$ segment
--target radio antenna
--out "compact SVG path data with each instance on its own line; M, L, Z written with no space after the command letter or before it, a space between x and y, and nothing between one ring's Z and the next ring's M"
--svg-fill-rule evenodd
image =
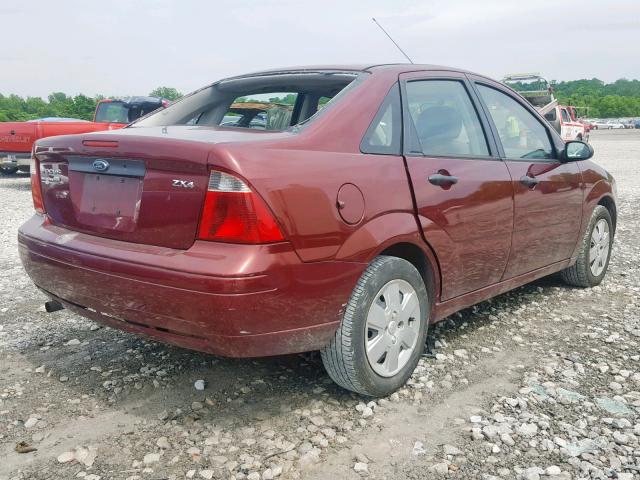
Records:
M411 64L415 64L414 63L411 59L405 52L398 44L390 35L380 24L376 19L372 17L373 22L377 25L398 49Z

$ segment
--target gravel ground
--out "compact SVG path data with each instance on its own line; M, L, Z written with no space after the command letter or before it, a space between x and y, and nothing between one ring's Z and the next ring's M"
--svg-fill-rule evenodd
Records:
M423 358L409 385L389 397L372 403L333 386L315 355L249 360L222 359L152 342L97 325L64 311L46 315L42 306L44 297L34 288L20 266L15 239L17 227L32 214L28 176L0 178L0 241L0 479L267 479L349 479L354 478L397 479L451 478L462 479L640 479L640 256L640 218L635 210L640 203L640 131L592 132L597 161L617 176L619 195L619 223L609 272L602 285L590 290L570 289L551 276L450 317L435 328L437 358ZM18 442L36 450L17 454Z

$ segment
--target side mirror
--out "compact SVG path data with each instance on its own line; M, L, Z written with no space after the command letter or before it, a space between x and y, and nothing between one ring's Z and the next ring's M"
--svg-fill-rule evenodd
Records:
M565 148L562 155L564 161L566 162L586 160L590 158L594 155L594 150L592 146L584 142L580 141L570 141L565 144Z

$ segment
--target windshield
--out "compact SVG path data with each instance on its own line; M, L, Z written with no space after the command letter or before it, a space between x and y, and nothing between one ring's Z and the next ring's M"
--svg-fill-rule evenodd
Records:
M113 123L128 123L128 109L122 102L104 102L99 104L96 111L95 120L96 122Z
M227 79L199 90L164 109L133 124L132 127L183 125L217 126L231 128L245 128L263 130L284 130L307 121L321 109L326 108L340 92L350 85L363 74L359 72L321 71L309 71L266 74Z
M120 101L105 101L98 104L95 117L95 122L106 123L116 123L127 124L157 109L162 105L158 102L141 102L131 103Z

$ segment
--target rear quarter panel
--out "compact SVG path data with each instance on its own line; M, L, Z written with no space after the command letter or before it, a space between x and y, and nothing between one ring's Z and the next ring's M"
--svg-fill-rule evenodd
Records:
M363 136L388 91L397 81L397 73L373 75L331 107L331 111L321 115L294 135L284 140L214 145L209 163L241 174L267 202L301 259L306 262L326 260L339 256L354 261L367 262L383 240L396 236L394 228L379 219L397 212L414 215L413 202L403 156L362 154L359 147ZM365 201L361 220L353 225L342 220L337 205L339 187L348 183L356 185ZM371 230L365 227L376 220L376 237L370 235ZM357 244L348 240L358 234ZM415 216L411 226L416 230Z
M235 152L229 162L237 162L240 172L268 203L285 233L285 237L291 241L301 259L306 262L325 260L340 256L353 261L367 261L371 254L384 240L395 236L395 229L383 219L394 213L402 212L411 215L414 232L416 227L411 194L402 156L366 155L359 153L325 152L313 150L261 149L254 151ZM355 224L348 224L341 217L337 204L339 188L346 183L354 184L362 193L364 204L361 220ZM376 237L361 232L357 244L347 242L361 230L369 232L365 227L375 221ZM292 168L296 168L296 176L291 175ZM252 161L257 157L262 158L260 162Z

